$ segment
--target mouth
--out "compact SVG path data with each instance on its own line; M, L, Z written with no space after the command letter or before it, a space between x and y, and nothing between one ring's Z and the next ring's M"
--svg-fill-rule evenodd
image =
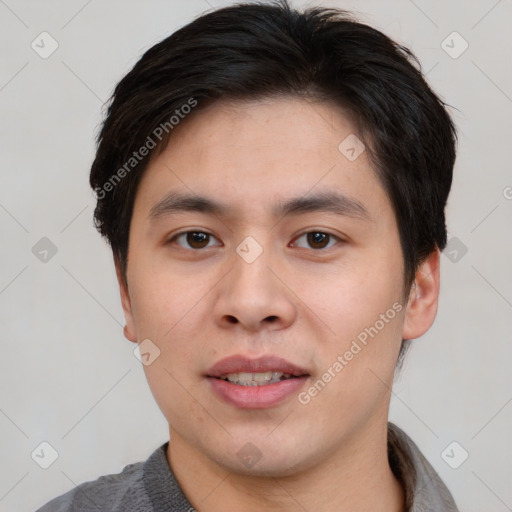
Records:
M243 356L232 356L216 363L205 375L211 383L214 393L223 401L239 408L250 409L258 409L270 407L277 405L293 394L300 390L311 375L308 371L284 359L273 356L265 356L254 360Z
M242 355L235 355L223 359L214 364L208 371L206 376L228 381L235 384L247 386L257 386L273 384L280 381L310 375L307 370L287 360L280 357L269 355L255 359L251 359Z
M268 371L266 372L259 372L255 373L247 372L231 373L218 377L219 379L227 381L233 384L244 386L265 386L286 380L301 377L278 371Z

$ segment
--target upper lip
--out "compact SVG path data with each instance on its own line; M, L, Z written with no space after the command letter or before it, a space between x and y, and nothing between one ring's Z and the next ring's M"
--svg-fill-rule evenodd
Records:
M310 375L306 370L280 357L271 355L261 357L254 359L241 355L235 355L225 358L214 364L207 372L207 376L218 378L225 375L242 372L251 373L278 372L290 374L295 376Z

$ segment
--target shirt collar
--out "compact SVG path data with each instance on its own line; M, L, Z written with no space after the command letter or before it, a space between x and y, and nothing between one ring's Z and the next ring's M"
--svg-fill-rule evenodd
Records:
M388 457L391 469L403 487L405 495L405 511L410 512L459 512L449 491L434 469L422 454L416 444L398 427L390 422L388 426ZM144 464L143 476L145 489L155 511L162 510L173 510L177 512L190 512L194 510L179 485L168 463L166 454L168 446L167 442L154 451Z
M388 457L391 469L403 487L405 495L405 511L410 512L458 512L454 499L438 474L423 455L415 443L397 426L389 421L388 426Z

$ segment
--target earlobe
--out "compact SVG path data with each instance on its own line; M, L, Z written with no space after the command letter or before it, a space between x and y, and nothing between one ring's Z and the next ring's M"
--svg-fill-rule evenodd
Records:
M405 314L403 330L402 335L403 339L414 339L419 337L429 330L435 319L437 312L440 281L440 253L437 248L420 264L417 270L415 280L411 288Z
M134 318L133 317L132 307L127 284L123 276L120 265L116 259L115 261L115 268L120 291L120 296L126 324L123 329L125 337L130 341L137 342Z

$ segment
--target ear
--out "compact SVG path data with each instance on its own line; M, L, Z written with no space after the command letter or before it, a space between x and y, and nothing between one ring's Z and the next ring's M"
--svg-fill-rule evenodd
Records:
M117 278L120 290L121 301L126 324L124 328L124 336L130 341L137 342L134 318L127 284L124 279L120 264L117 259L114 259Z
M411 288L405 314L402 336L403 339L414 339L420 337L430 328L433 323L437 313L438 301L440 282L440 253L437 248L421 263L417 270L415 280Z

